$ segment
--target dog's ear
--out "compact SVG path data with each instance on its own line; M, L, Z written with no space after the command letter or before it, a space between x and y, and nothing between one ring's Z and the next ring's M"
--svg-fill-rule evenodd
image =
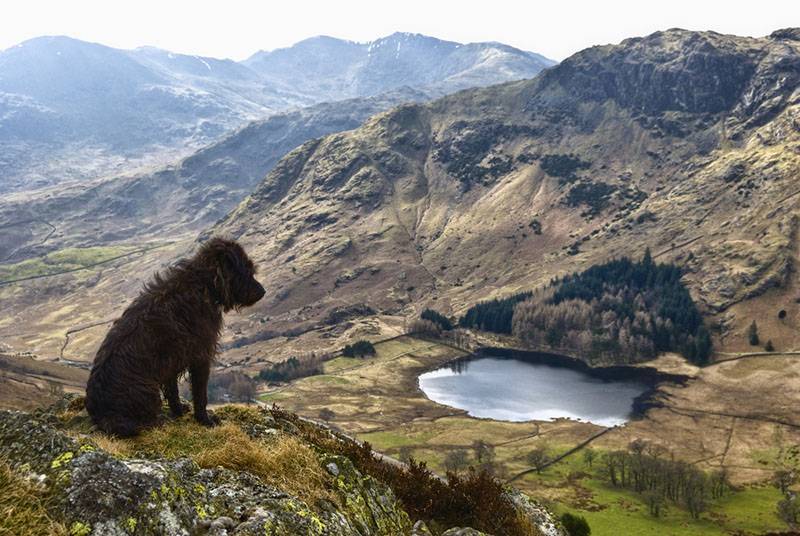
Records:
M234 301L233 297L232 286L233 281L236 276L236 271L235 260L233 259L229 248L220 248L216 253L215 260L214 286L218 295L217 298L226 310L231 309Z
M246 278L248 274L246 257L244 251L238 244L229 242L223 243L217 252L216 259L217 269L216 267L215 283L220 294L220 299L226 310L237 307L236 289L233 287L241 284Z
M214 293L216 294L215 298L225 309L229 309L231 301L230 282L230 274L226 273L221 264L218 264L215 270L213 280Z

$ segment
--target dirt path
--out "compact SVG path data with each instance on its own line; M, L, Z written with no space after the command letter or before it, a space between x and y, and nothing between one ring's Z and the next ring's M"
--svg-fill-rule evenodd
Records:
M703 235L701 235L696 237L677 244L654 254L652 257L654 259L680 248L684 247L690 244L703 238Z
M721 456L720 462L720 466L724 467L726 458L731 446L733 437L735 430L737 419L736 417L732 417L731 424L726 442L725 448Z
M60 350L59 357L59 362L63 362L71 364L78 363L77 361L65 359L64 355L65 351L70 341L70 335L76 333L95 327L115 321L117 319L112 319L110 320L99 321L85 326L77 328L71 328L66 331L65 335L65 339L63 344Z

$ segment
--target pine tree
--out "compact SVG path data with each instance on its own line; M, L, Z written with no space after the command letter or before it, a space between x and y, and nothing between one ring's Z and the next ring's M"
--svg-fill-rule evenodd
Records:
M748 339L751 346L755 346L759 345L759 340L757 323L754 319L753 321L748 329Z
M647 247L644 254L642 261L642 265L646 266L645 267L653 265L653 261L650 249L651 248Z

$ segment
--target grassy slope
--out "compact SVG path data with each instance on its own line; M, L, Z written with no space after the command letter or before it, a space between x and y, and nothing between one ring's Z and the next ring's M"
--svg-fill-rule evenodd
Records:
M85 267L128 253L136 249L132 246L113 246L109 247L65 248L34 259L30 259L17 263L0 265L0 281L18 280L22 278L53 274Z

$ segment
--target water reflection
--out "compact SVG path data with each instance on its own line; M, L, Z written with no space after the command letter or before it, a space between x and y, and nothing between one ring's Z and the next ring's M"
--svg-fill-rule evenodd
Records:
M628 420L631 412L633 400L647 389L647 385L634 381L606 381L595 378L581 371L513 359L492 357L480 357L454 361L439 369L419 376L420 387L430 399L442 404L466 410L471 416L510 421L545 420L568 418L587 421L606 426L622 424Z

